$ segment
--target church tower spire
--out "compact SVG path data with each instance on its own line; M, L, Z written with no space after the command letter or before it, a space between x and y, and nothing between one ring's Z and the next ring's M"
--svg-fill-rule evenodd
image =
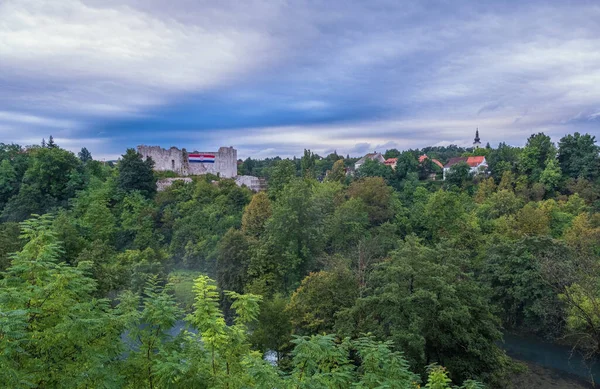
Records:
M474 148L479 148L481 144L479 134L478 129L477 127L473 144Z

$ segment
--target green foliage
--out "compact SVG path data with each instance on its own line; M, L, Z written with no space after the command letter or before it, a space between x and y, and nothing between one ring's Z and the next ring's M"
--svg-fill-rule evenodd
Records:
M272 351L276 353L278 363L282 363L282 359L291 348L291 343L292 325L290 315L290 311L286 310L289 299L279 294L275 294L271 299L263 299L260 309L260 313L256 324L252 328L250 339L251 343L263 352Z
M382 177L387 180L388 180L392 177L393 171L391 167L383 164L375 160L367 159L360 167L355 174L356 178L360 179L364 177Z
M569 134L560 139L558 146L558 160L561 169L567 177L576 178L584 178L590 180L596 180L600 175L600 147L596 145L596 137L589 134L582 135L576 131L574 134Z
M519 158L518 167L520 172L529 176L532 181L538 181L543 170L545 169L547 162L555 159L557 152L556 148L550 137L542 133L540 133L529 136L526 147L523 149Z
M423 369L426 364L435 361L448 367L456 380L476 377L488 381L500 368L504 356L495 343L501 336L498 323L491 310L486 289L476 282L472 274L464 270L465 265L460 253L452 250L434 250L424 246L416 238L409 238L398 251L394 252L391 259L376 266L364 297L358 299L354 307L342 314L337 326L342 332L351 334L357 331L373 331L376 336L393 341L404 350L412 366Z
M278 162L273 169L269 182L269 194L273 197L277 197L287 183L288 184L296 175L296 168L293 162L287 159Z
M29 150L26 170L23 173L18 193L9 199L3 211L3 218L13 221L22 221L34 213L40 214L46 212L52 208L66 205L68 199L72 198L78 190L83 188L86 180L81 163L73 153L56 147L50 148L38 148ZM4 184L4 189L12 188L10 174L9 172L8 182ZM12 172L5 163L4 167ZM15 169L15 180L18 176Z
M521 150L518 148L510 146L503 142L501 142L496 149L491 150L486 159L488 162L490 172L497 182L503 177L505 173L516 171L520 155Z
M300 161L301 169L301 173L303 177L310 178L316 178L316 164L317 156L309 150L304 149L304 154Z
M448 376L446 370L442 367L435 365L429 367L429 371L428 378L425 388L430 389L450 389L451 380Z
M252 197L252 199L244 211L242 219L242 229L244 233L250 236L257 237L261 235L264 231L265 225L268 219L271 217L272 213L271 203L265 192L260 192Z
M313 265L314 257L321 251L324 244L323 233L324 219L327 215L319 207L319 203L315 201L314 187L315 182L302 179L296 179L284 187L277 200L273 205L273 214L266 224L266 240L264 244L268 254L279 258L275 277L282 277L283 290L288 290L298 284L303 276ZM255 262L254 267L259 264Z
M217 281L221 288L238 292L242 292L246 283L247 274L250 252L250 244L247 237L240 230L230 229L223 237L220 241L218 246L217 263Z
M168 363L168 354L172 346L170 343L175 341L169 333L181 313L173 297L168 293L168 289L159 287L155 277L149 277L143 291L140 310L140 297L130 292L125 293L122 297L119 309L127 329L127 340L130 350L123 369L128 386L133 388L140 387L147 387L152 388L164 379L161 375L161 364Z
M92 156L88 149L84 147L83 147L79 153L78 152L78 157L81 161L84 164L92 160Z
M2 223L0 226L0 272L5 271L9 266L11 261L12 255L21 249L22 245L19 239L20 233L20 229L18 223Z
M547 191L553 191L557 189L561 183L562 179L562 174L560 168L556 159L552 158L546 162L546 165L540 176L540 183L545 184Z
M486 251L487 255L484 267L484 277L491 287L493 292L492 298L501 309L503 322L506 328L525 330L549 337L556 336L560 331L562 313L562 305L553 289L545 280L543 276L543 267L545 259L552 256L554 261L563 261L569 256L563 244L548 238L526 237L516 242L508 241L499 241L492 244Z
M323 271L309 274L302 282L300 286L292 295L287 308L291 316L291 320L295 327L296 333L301 334L332 332L335 321L335 314L340 310L351 307L358 296L358 283L349 270L343 269L334 269L330 271Z
M224 180L215 185L205 181L199 181L195 184L173 189L177 200L164 205L163 215L172 218L170 228L164 229L166 233L171 234L169 251L178 264L194 269L199 269L214 274L216 261L218 253L218 243L222 236L232 227L239 228L241 223L242 211L250 200L251 193L249 189L237 187L231 180Z
M337 252L342 252L352 247L362 238L367 235L369 224L369 215L367 207L361 198L351 198L336 208L333 214L327 221L326 230L330 240L332 251Z
M452 166L446 175L446 179L445 179L449 186L454 186L465 189L470 185L473 179L473 174L471 173L469 165L465 162L461 162Z
M343 159L339 159L334 162L332 169L328 174L327 176L327 180L333 182L338 182L342 183L345 181L346 177L346 173Z
M0 163L0 204L4 205L13 194L17 192L18 186L17 177L17 173L12 165L7 158Z
M156 180L153 173L154 161L150 158L143 160L142 155L137 152L133 149L128 149L126 153L123 155L118 164L118 175L117 182L119 188L127 192L138 191L145 197L151 197L156 191Z
M525 149L505 145L474 150L451 146L402 151L389 150L386 156L399 159L395 170L375 161L367 161L353 177L344 170L358 159L333 153L323 158L307 150L303 158L244 160L239 171L268 178L269 191L255 194L229 180L211 176L194 177L191 183L179 182L156 194L152 162L129 149L116 167L93 160L85 148L78 157L50 142L43 147L0 144L0 204L3 220L20 221L39 211L53 213L22 224L25 239L19 240L20 226L12 221L0 224L0 381L1 387L308 388L415 388L421 380L426 387L482 388L477 379L495 387L506 381L510 362L497 346L502 327L569 343L592 359L600 348L599 322L600 237L598 151L594 136L574 134L560 139L558 152L548 136L538 134L530 137ZM454 156L486 154L492 177L471 177L468 165L456 166L445 181L430 180L433 158L445 161ZM273 367L255 347L278 360ZM429 158L419 165L418 157L426 153Z
M360 199L365 204L366 210L369 216L369 220L373 225L378 225L394 217L396 210L399 205L396 197L392 190L381 177L366 177L352 183L348 189L348 194L350 198Z
M191 312L193 307L194 299L193 287L195 279L201 274L199 272L184 270L172 271L168 276L168 283L171 287L175 300L180 308L185 312Z
M21 223L22 237L26 243L21 251L15 254L11 265L3 275L0 285L0 344L3 351L0 355L0 361L3 368L0 374L0 385L4 387L54 387L117 386L119 375L116 368L120 347L119 336L121 329L106 300L98 300L92 297L96 283L86 275L90 263L80 262L77 267L72 267L60 261L61 251L60 244L52 230L52 219L43 215Z

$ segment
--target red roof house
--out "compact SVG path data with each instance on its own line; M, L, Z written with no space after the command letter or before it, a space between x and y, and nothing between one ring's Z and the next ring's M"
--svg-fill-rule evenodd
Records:
M389 158L384 161L384 164L391 167L395 170L395 169L397 165L398 158Z
M471 167L478 167L484 164L487 168L487 164L484 156L475 156L473 157L468 157L466 163Z
M438 166L443 169L444 167L442 163L439 160L435 159L431 159L432 162L436 164ZM430 159L426 154L424 154L419 157L419 163L422 163L424 160L429 159Z
M488 165L486 160L484 156L475 156L471 157L456 157L452 158L443 166L444 180L445 180L447 172L449 171L451 167L459 163L464 162L470 167L470 171L474 174L479 172L483 169L487 169Z

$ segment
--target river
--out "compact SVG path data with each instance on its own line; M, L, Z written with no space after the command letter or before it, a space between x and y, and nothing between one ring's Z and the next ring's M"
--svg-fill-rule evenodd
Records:
M591 387L592 382L596 384L600 382L600 365L596 363L586 363L579 353L572 353L570 347L547 342L528 336L506 333L502 346L508 355L521 361L527 362L531 375L530 379L548 383L543 386L535 386L540 388L551 387L570 388ZM565 381L560 385L556 385L557 381ZM571 387L566 382L572 382ZM533 389L534 385L529 387Z
M515 388L540 389L554 388L559 389L580 389L592 387L590 383L600 383L600 363L589 364L584 361L580 354L571 352L570 347L542 341L534 337L509 333L504 333L504 342L500 345L510 357L524 362L528 365L529 371L516 377L513 383ZM175 336L181 331L186 329L196 332L194 328L189 328L184 321L180 320L168 331L171 336ZM136 348L135 341L128 339L125 332L121 337L130 348ZM274 353L268 353L265 358L274 364Z

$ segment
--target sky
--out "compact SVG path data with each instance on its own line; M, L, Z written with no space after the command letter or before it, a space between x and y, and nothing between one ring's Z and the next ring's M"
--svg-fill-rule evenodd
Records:
M86 146L96 159L113 159L138 144L185 147L189 150L214 151L220 146L235 146L239 158L301 155L305 147L323 156L334 151L355 156L369 152L453 144L469 146L478 127L483 143L523 145L530 134L544 131L556 141L574 131L600 136L600 1L536 0L355 1L321 0L0 0L0 143L38 144L51 134L59 145L74 151Z

